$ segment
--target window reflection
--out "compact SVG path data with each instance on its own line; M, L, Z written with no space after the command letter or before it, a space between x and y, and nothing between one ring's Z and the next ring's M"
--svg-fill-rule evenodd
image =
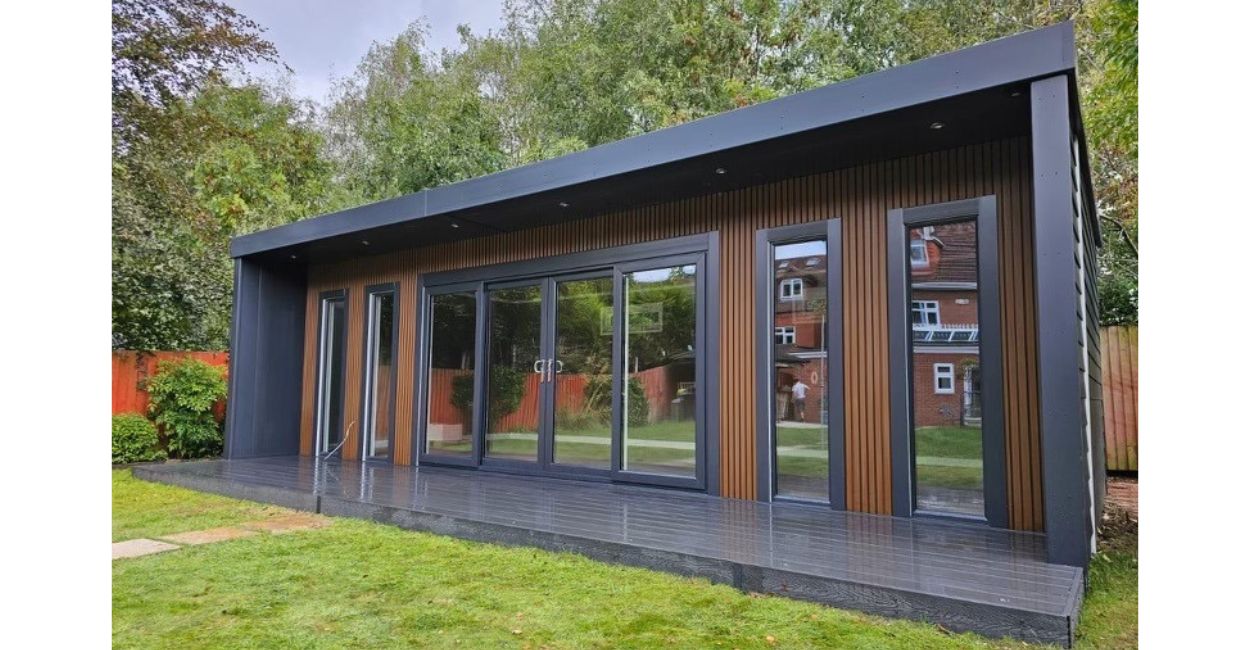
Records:
M472 452L472 425L474 370L474 340L476 328L476 298L473 292L434 295L431 300L430 364L427 379L428 392L426 441L427 453L445 455L470 456Z
M625 383L622 423L623 434L622 469L632 471L694 478L696 470L696 392L695 385L696 353L696 266L685 265L624 274L625 311L624 342Z
M981 420L978 266L976 222L970 220L909 229L912 342L912 388L917 510L984 517L983 462Z
M827 245L823 239L775 246L773 250L773 279L778 288L772 308L774 333L773 368L776 492L777 496L827 501L829 497L829 438L826 390L827 366Z

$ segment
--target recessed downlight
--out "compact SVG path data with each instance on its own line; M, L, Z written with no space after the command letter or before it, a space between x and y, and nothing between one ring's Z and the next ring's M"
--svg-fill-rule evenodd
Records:
M726 173L726 169L722 167L719 167L714 170L717 175L723 175Z
M371 243L367 240L361 240L361 244L365 246L369 246L370 244Z
M453 222L450 224L451 228L456 229L460 228L460 224L456 223L457 222Z
M560 201L558 204L560 208L565 208L569 207L569 203L564 201Z
M932 130L940 130L946 127L945 122L938 121L934 121L928 126Z

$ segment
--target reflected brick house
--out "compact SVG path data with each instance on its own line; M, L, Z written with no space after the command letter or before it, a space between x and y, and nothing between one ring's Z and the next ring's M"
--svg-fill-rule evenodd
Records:
M980 425L979 325L977 293L976 227L970 222L941 225L940 236L934 226L911 231L909 246L911 270L911 320L912 324L914 417L916 427Z
M775 362L777 369L776 411L780 419L824 423L827 419L827 409L825 380L827 361L826 323L827 303L826 277L827 255L822 251L809 251L812 253L775 261L774 277L778 284L775 288L774 325ZM802 418L795 410L790 387L800 380L808 386L805 410Z

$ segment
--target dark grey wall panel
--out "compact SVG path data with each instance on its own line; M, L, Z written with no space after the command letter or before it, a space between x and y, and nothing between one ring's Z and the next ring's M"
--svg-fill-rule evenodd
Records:
M306 285L303 268L274 269L243 258L235 262L235 299L232 324L230 380L227 407L225 456L232 458L295 454L299 453L299 432L302 377L304 320Z
M1031 83L1037 301L1041 321L1039 329L1039 389L1045 522L1049 561L1076 566L1087 566L1090 555L1091 516L1082 395L1081 355L1080 307L1078 294L1077 239L1075 228L1073 166L1068 77L1056 76Z

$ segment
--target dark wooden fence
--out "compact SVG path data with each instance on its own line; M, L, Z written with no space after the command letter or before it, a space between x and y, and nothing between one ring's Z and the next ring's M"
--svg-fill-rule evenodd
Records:
M144 380L155 374L159 361L192 357L216 366L228 366L229 352L204 352L166 351L146 352L123 350L114 350L112 354L112 414L133 412L146 414L149 400L147 392L143 388Z
M1109 471L1137 471L1138 423L1138 399L1137 394L1138 372L1138 330L1136 326L1115 326L1101 329L1101 339L1104 403L1104 421L1107 467Z

